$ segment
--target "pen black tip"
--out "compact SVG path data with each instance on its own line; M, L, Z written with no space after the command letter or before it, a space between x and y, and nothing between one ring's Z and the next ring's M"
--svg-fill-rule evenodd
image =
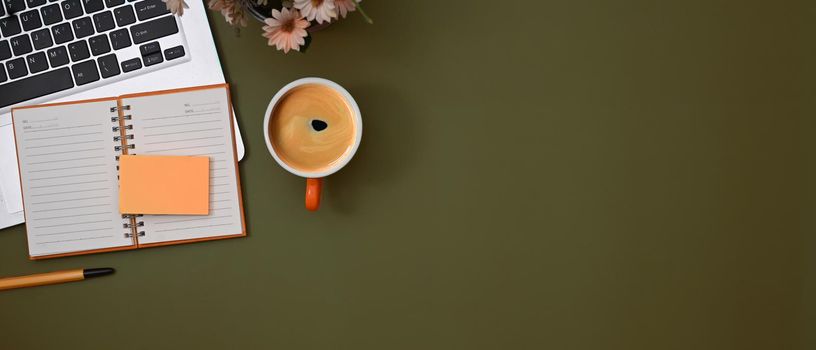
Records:
M92 268L88 269L84 269L83 272L84 278L89 278L102 276L111 274L115 272L115 269L111 268Z

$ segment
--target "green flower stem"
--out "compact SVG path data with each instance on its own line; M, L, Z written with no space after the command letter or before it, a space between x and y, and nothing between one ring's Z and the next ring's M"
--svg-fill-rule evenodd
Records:
M367 23L372 24L374 23L372 19L367 15L362 7L358 2L356 5L356 6L359 12Z

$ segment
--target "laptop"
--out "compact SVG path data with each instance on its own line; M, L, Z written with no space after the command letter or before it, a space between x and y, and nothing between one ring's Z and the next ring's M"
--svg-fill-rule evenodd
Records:
M224 83L225 81L207 19L203 1L187 1L189 7L180 18L170 14L162 0L0 0L0 229L23 222L22 202L12 130L10 109L15 106L115 96L129 93ZM235 131L239 160L246 151L236 122Z

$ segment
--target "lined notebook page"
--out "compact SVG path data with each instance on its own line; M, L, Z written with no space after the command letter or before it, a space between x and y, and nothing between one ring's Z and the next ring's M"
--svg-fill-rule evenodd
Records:
M143 222L145 235L138 238L139 244L145 244L239 234L243 233L243 222L236 175L236 162L234 151L233 133L231 129L230 109L226 87L217 87L209 89L138 97L127 97L122 100L123 105L130 105L134 139L130 142L136 146L129 154L158 155L193 155L210 157L209 216L170 216L146 215L138 220Z
M118 211L118 186L115 147L111 107L116 107L116 100L13 110L13 115L20 167L30 256L38 256L133 245L133 239L125 236L128 231L123 227L124 221Z

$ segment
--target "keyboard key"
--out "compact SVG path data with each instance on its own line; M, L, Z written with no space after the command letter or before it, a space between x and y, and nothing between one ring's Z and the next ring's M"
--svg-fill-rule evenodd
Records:
M0 60L5 60L11 57L11 50L8 41L0 41Z
M101 33L112 29L116 27L115 26L113 15L111 11L105 11L107 12L100 13L93 16L93 19L97 33Z
M132 6L125 6L114 9L114 14L116 21L117 25L120 27L134 23L136 20L133 8Z
M148 43L140 46L140 52L142 56L144 56L157 52L161 51L160 45L157 41L155 42Z
M133 43L139 44L173 34L178 33L178 28L176 20L174 16L166 16L161 18L152 20L148 22L139 23L130 27Z
M0 5L0 17L5 16L5 11L4 7L1 2ZM2 66L3 65L0 65L0 69Z
M61 23L51 28L52 30L53 38L56 44L62 44L73 40L74 38L72 33L71 28L69 23Z
M75 81L78 86L83 85L99 80L99 73L96 64L94 60L89 60L84 62L76 64L71 67Z
M49 67L47 59L45 53L41 52L37 52L26 57L26 60L28 64L29 69L32 74L38 73L45 70Z
M11 79L16 79L24 76L28 74L24 58L18 58L8 61L7 64L8 74Z
M102 0L82 0L84 5L85 11L85 13L90 14L101 10L104 9L104 5Z
M89 36L95 33L94 31L91 19L90 17L85 17L73 21L72 25L76 38L80 38Z
M56 23L62 20L62 15L58 4L52 4L41 8L41 15L44 25L50 25Z
M6 73L4 67L2 63L0 63L0 83L5 81L8 79L6 75ZM1 5L0 7L2 7Z
M40 18L39 11L33 10L22 13L19 15L22 26L24 30L29 31L36 29L42 26L42 23Z
M123 0L105 0L105 3L108 8L112 8L116 6L118 6L124 4L125 1Z
M98 61L99 69L102 77L107 78L121 74L120 70L119 65L117 58L115 54L111 54L99 58Z
M142 68L141 60L139 58L135 58L133 59L127 60L122 62L121 64L122 68L122 71L127 72L129 72Z
M31 37L33 45L36 50L40 50L52 46L53 44L52 38L50 32L47 28L44 28L31 33Z
M144 56L143 55L144 65L145 67L154 65L163 62L162 52L157 52L152 54Z
M31 52L32 48L30 40L28 34L23 34L10 39L10 43L13 52L15 56L19 56Z
M25 1L23 0L3 0L5 7L10 15L18 13L23 10L25 10Z
M112 51L106 35L102 34L102 35L95 36L88 39L89 44L91 52L94 56L96 56Z
M66 67L26 78L6 84L0 86L0 107L3 107L68 89L74 86L69 69Z
M127 29L119 29L109 33L111 44L114 50L117 50L131 46L130 34Z
M85 41L79 41L68 44L68 48L72 61L75 62L86 59L90 56L89 50L87 45Z
M159 16L169 13L167 6L162 0L143 0L145 1L140 1L134 4L136 11L138 19L142 21Z
M65 19L70 19L78 17L84 14L81 5L81 0L65 0L60 4L63 11L63 16L64 14Z
M43 5L46 3L46 0L27 0L26 3L27 1L28 8L32 8Z
M170 48L165 50L164 53L165 57L168 61L171 60L182 57L185 55L185 51L183 46L175 46L177 47Z
M22 31L18 18L18 16L11 16L0 19L0 32L2 32L3 36L8 37L21 33Z
M64 46L60 46L47 51L48 58L51 66L55 68L69 63L69 59L67 50Z

